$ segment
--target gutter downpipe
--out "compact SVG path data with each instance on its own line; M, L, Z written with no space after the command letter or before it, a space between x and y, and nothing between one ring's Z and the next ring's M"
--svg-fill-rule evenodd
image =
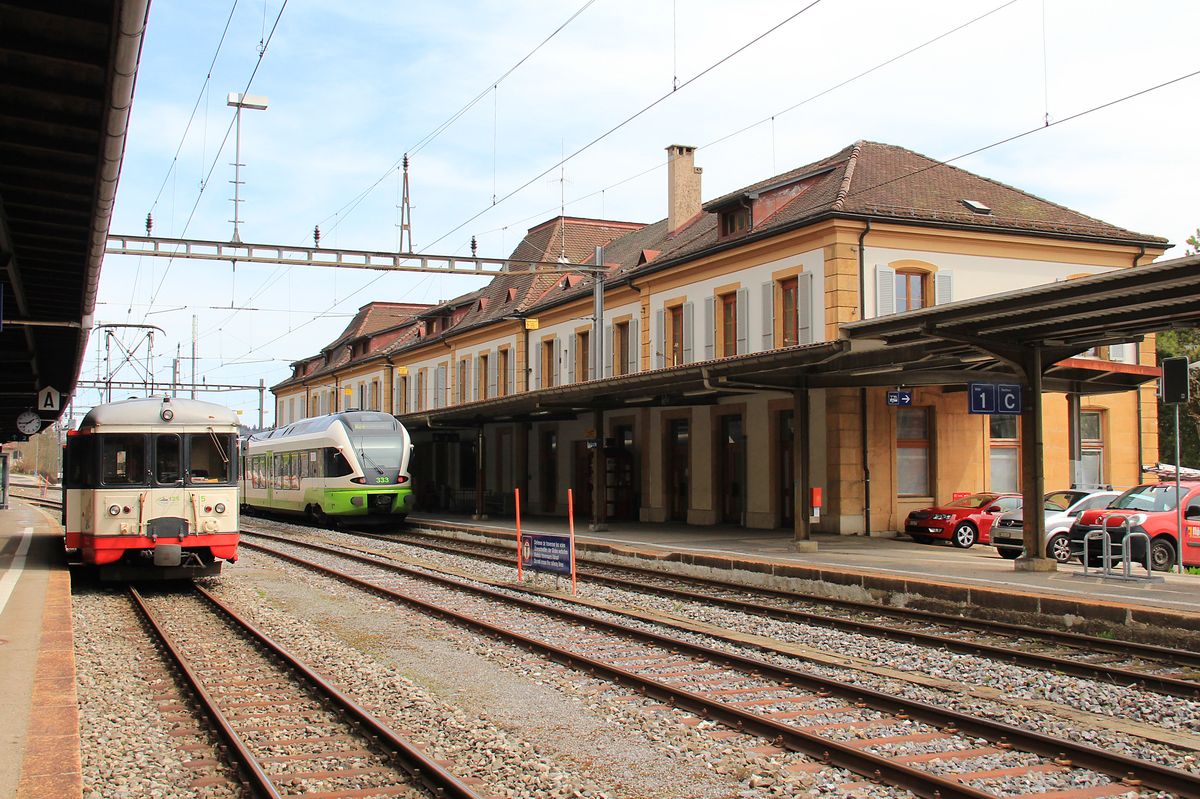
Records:
M871 482L869 462L868 421L868 390L864 386L860 391L860 414L861 424L860 428L863 482L864 488L864 535L870 536L871 516ZM865 256L864 241L871 228L871 219L867 218L862 232L859 237L858 255L859 259L859 287L860 321L865 318Z
M1138 476L1139 483L1144 479L1144 455L1142 389L1139 387L1135 392L1137 434ZM1141 259L1145 255L1146 247L1142 244L1137 255L1133 259L1132 267L1137 267ZM1140 343L1135 343L1135 363L1140 364Z

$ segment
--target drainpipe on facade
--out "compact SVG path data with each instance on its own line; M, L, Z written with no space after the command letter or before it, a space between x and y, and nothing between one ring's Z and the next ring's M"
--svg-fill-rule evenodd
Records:
M868 421L868 389L864 387L860 389L860 425L862 463L864 494L864 534L869 536L871 524L871 483L869 462ZM868 217L865 227L859 237L859 277L860 321L865 318L865 258L864 241L871 228L871 221Z

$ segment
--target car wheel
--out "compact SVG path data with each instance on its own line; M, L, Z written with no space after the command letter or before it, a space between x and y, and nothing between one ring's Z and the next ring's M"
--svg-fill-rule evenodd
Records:
M1071 543L1068 536L1063 533L1059 533L1051 537L1047 544L1047 557L1052 559L1059 563L1067 563L1072 560Z
M1166 537L1161 537L1154 540L1151 544L1151 554L1150 561L1153 571L1169 571L1176 563L1175 547L1172 541Z
M1004 547L997 547L998 552L1001 557L1005 559L1012 560L1018 558L1023 550L1018 548Z
M952 544L956 547L966 549L974 545L978 539L978 533L974 525L968 522L961 522L954 529L951 538Z
M913 541L919 544L932 544L932 538L927 535L912 535Z

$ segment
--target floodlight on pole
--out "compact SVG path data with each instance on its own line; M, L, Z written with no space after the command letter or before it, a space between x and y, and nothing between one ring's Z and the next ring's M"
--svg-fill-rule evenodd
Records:
M234 205L233 233L231 241L236 244L241 242L239 229L240 215L240 166L240 137L241 115L242 109L261 110L266 110L268 106L268 97L231 92L227 95L227 105L236 109L235 158L235 176L233 181L235 190Z

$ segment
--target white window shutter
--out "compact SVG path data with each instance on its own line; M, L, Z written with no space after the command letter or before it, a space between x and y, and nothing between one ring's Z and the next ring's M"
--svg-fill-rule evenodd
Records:
M655 359L654 362L655 368L664 368L666 361L666 350L667 348L665 334L665 311L661 308L656 311L655 319L656 329L656 340L653 345L655 349L654 355Z
M813 310L812 306L813 282L813 274L808 272L797 275L797 313L798 317L797 330L798 344L803 345L811 344L814 340L813 329Z
M561 383L561 378L562 372L561 368L562 354L562 343L561 339L556 337L553 344L552 372L550 380L551 385L557 385Z
M935 304L940 305L953 301L953 272L943 269L935 274Z
M614 327L611 323L604 327L603 339L606 343L603 368L603 378L611 377L613 373L613 364L615 360L616 351L615 346Z
M895 288L895 269L882 265L876 265L876 316L880 316L894 314L896 309Z
M534 379L533 388L539 390L542 386L542 368L543 354L545 350L544 343L538 343L535 348L535 352L531 354L533 361L533 365L534 371L533 375Z
M473 386L473 401L479 401L481 394L481 387L488 378L482 367L481 356L476 355L474 359L474 365L473 369L474 373Z
M704 338L705 346L705 360L712 360L714 356L715 322L715 297L709 296L705 298Z
M571 384L575 383L577 374L576 363L578 334L571 334L568 341L568 349L567 382Z
M775 284L773 280L762 284L761 290L762 294L762 350L766 351L774 348L774 294Z
M683 334L683 363L690 363L694 361L693 353L694 325L694 306L693 302L689 301L683 304L682 312Z
M516 382L516 354L514 349L508 350L509 379L508 384L510 393L516 393L518 390Z
M639 321L635 318L630 320L628 328L629 344L628 360L626 374L633 374L639 370L640 339L638 334L639 328Z
M736 316L737 354L744 354L748 352L748 289L742 288L736 292Z
M489 398L497 397L498 387L499 353L494 351L489 355L488 364L488 370L487 383L488 387L487 394Z

